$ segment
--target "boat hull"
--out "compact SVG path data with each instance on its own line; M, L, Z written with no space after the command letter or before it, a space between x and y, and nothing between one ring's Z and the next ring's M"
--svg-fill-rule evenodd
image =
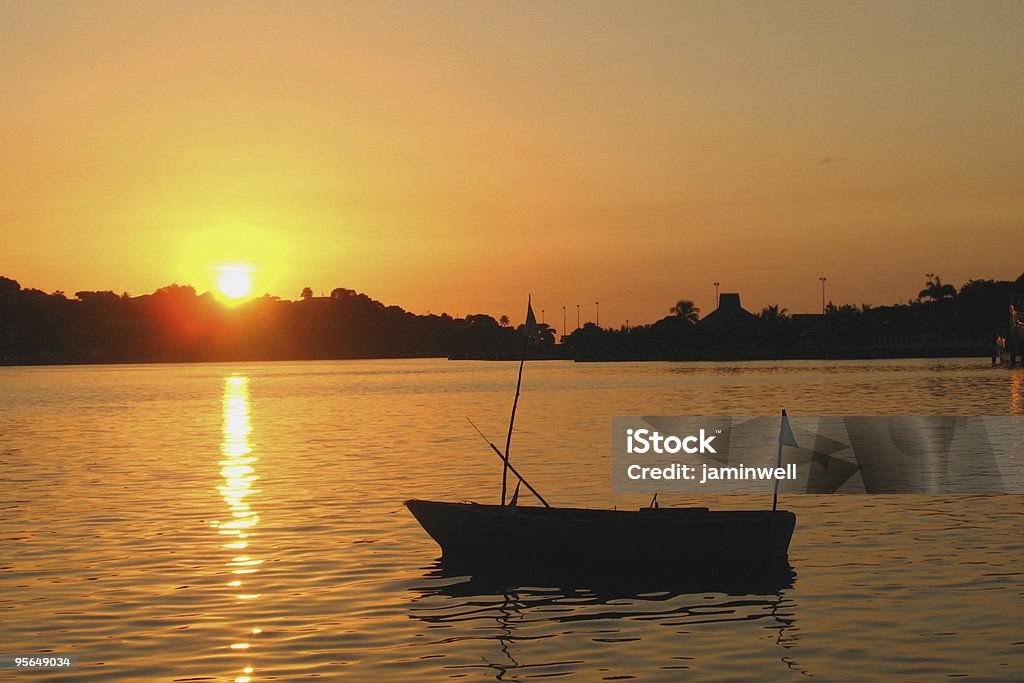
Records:
M704 569L750 560L771 561L786 559L796 520L795 514L788 511L711 511L706 508L666 508L631 511L528 507L502 508L496 505L410 500L405 505L442 550L444 561L461 565L489 567L520 563L572 566L677 566L684 561Z

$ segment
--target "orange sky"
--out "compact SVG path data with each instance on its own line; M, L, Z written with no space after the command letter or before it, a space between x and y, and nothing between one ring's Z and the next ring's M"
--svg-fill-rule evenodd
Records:
M1015 278L1024 268L1024 8L1022 2L900 3L535 2L301 3L4 2L0 13L0 273L45 290L111 289L141 294L174 281L212 289L218 263L251 263L257 289L293 299L306 284L318 292L346 286L417 312L488 313L521 320L527 291L560 328L561 306L580 304L586 321L600 299L602 324L650 322L683 297L710 311L716 279L753 309L775 302L796 312L820 309L820 275L835 302L891 303L915 296L930 271L959 286L968 277Z

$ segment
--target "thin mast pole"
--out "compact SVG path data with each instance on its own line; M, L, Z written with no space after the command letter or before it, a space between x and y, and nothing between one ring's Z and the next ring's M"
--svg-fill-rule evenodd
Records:
M782 468L782 451L784 443L783 439L784 435L783 431L787 428L785 436L790 444L796 445L792 435L791 429L787 429L788 422L787 410L783 409L782 412L778 442L777 468ZM779 488L779 478L775 477L773 493L773 504L772 509L774 512L777 508L777 500Z
M774 485L772 510L775 511L777 508L777 500L779 488L779 478L776 476ZM777 467L782 467L782 451L783 445L780 440L778 447Z
M529 336L524 338L521 360L518 373L516 392L512 409L503 460L504 462L502 478L502 485L501 506L504 507L506 503L507 479L507 475L509 467L509 459L510 445L518 401L520 395L521 383Z

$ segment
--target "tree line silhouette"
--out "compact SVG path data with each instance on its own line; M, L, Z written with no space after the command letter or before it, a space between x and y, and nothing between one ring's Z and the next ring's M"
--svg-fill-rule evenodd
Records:
M296 302L267 295L228 307L209 293L198 294L193 287L173 284L138 297L107 291L79 291L73 296L23 287L15 280L0 276L0 364L166 362L417 357L439 357L492 359L519 358L522 338L506 316L475 314L457 318L447 315L417 315L346 288L335 288L328 297L315 297L308 287ZM784 307L768 306L755 316L739 307L739 295L724 295L719 309L702 318L691 300L678 300L666 317L647 325L609 329L589 323L557 341L555 329L542 323L530 357L587 360L665 360L747 358L792 358L986 354L997 329L1006 323L1008 297L1024 295L1024 273L1015 281L971 280L958 290L932 274L917 299L893 306L829 305L824 315L790 315Z
M576 360L677 360L987 356L994 353L994 337L1008 328L1010 301L1024 299L1024 272L1014 282L972 278L959 289L930 272L925 286L915 298L901 304L881 306L828 303L823 314L791 314L778 304L764 307L757 315L741 309L737 294L723 294L720 308L701 319L699 310L691 300L681 300L669 309L670 315L650 325L602 329L590 323L567 337L566 342Z

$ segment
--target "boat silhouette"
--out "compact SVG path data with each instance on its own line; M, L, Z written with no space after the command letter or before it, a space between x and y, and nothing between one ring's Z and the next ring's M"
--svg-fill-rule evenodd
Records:
M785 510L761 510L713 511L706 508L653 507L636 510L614 510L455 503L412 499L404 504L441 548L445 562L478 569L490 566L512 566L521 562L546 564L563 567L655 566L679 566L680 562L721 565L743 560L785 560L796 522L796 514Z
M744 562L784 562L797 521L794 512L777 509L778 480L771 510L711 510L705 507L675 508L658 506L656 494L649 507L636 510L561 508L552 507L511 464L508 456L531 325L536 322L529 302L516 392L504 453L473 425L503 463L501 505L412 499L404 503L426 532L440 545L444 563L479 571L497 567L507 568L522 565L599 570L689 566L714 571ZM779 463L784 445L796 445L784 410L779 437ZM518 505L519 485L525 485L544 507ZM510 472L518 481L510 502L506 502L507 477Z

